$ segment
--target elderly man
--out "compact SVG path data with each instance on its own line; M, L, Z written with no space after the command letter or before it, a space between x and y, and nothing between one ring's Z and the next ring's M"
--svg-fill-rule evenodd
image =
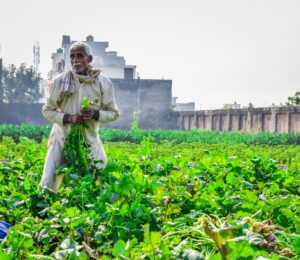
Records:
M109 78L100 74L100 70L91 67L90 64L93 59L89 45L84 42L76 42L70 46L70 57L72 69L65 72L57 77L50 86L49 95L43 108L43 116L54 123L49 137L47 154L42 177L40 182L40 186L49 188L53 190L57 190L55 171L63 163L63 146L72 124L80 124L85 122L88 127L85 130L87 140L91 146L94 159L104 161L98 166L103 169L107 162L107 157L98 134L100 124L116 120L119 116L119 110L115 100L114 91L114 86ZM84 97L88 97L91 102L91 109L80 110L81 102Z

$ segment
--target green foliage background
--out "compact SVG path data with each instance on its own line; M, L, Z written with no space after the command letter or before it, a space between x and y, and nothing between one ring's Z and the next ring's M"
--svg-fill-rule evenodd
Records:
M38 76L32 66L28 67L23 63L18 67L12 64L7 66L3 68L3 75L2 77L4 93L4 102L9 103L30 103L37 102L42 96L39 85L40 79L41 79L39 75Z
M295 106L300 105L300 91L297 91L294 96L288 97L288 102L287 100L286 105L293 106Z
M146 137L151 135L153 142L160 143L166 141L172 141L176 143L180 143L185 142L189 143L194 142L210 144L216 144L220 143L225 144L235 144L258 145L263 144L272 146L275 145L285 144L300 145L300 133L271 133L265 132L253 133L225 132L209 131L198 129L188 131L172 130L141 130L137 128L134 130L129 130L107 129L101 128L99 134L103 142L128 142L139 143ZM44 138L48 137L52 126L20 125L0 124L0 141L3 136L11 136L17 143L20 137L27 137L31 139L34 139L39 142Z

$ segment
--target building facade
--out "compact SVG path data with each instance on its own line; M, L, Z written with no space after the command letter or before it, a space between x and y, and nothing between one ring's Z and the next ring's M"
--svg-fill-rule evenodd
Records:
M172 97L172 107L174 111L195 111L195 102L178 103L177 101L178 97Z
M89 44L93 55L93 60L92 65L101 69L102 73L106 75L111 78L122 79L136 79L136 65L127 65L124 57L118 56L117 51L105 51L109 47L109 43L107 42L94 41L94 37L92 35L88 35L85 42ZM75 41L71 41L71 37L65 34L62 38L62 43L61 47L57 49L56 53L52 53L51 57L52 61L52 68L49 74L49 78L51 79L66 70L70 68L70 59L69 55L70 47Z
M116 98L121 114L120 118L116 121L103 125L103 127L109 127L123 129L130 129L132 122L134 113L138 113L139 119L140 127L146 129L158 129L156 128L167 129L172 128L176 126L176 122L171 115L172 95L172 81L168 80L146 79L136 78L136 65L127 65L124 57L118 56L116 51L106 51L109 45L108 42L96 42L91 35L87 37L85 42L90 45L93 56L93 66L100 68L102 73L109 77L112 81L115 87ZM62 38L62 45L56 52L52 54L52 68L49 74L50 80L70 68L70 59L69 54L71 44L75 42L70 40L70 36L64 35ZM47 88L45 92L50 91Z

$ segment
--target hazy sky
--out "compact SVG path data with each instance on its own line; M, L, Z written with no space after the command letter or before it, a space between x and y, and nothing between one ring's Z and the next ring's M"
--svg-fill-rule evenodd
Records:
M61 46L62 34L70 35L71 40L84 40L87 35L93 34L95 41L109 41L108 51L117 51L119 56L124 56L128 65L136 65L141 79L173 79L173 96L179 97L178 102L196 101L197 108L207 109L220 108L225 103L237 102L246 106L250 101L255 107L283 103L300 88L300 0L294 0L104 0L28 0L24 1L10 0L0 0L0 33L1 55L5 64L19 64L24 61L27 65L33 65L33 44L38 41L41 48L41 57L40 70L45 77L51 66L51 53Z

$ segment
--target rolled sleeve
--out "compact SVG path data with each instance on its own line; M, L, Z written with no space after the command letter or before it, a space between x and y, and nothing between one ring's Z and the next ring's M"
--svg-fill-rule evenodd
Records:
M62 100L61 95L59 90L59 86L57 81L54 81L50 87L49 95L50 96L46 97L46 101L42 109L42 113L44 117L48 119L50 121L56 123L60 125L63 125L63 121L65 113L60 112L59 110L59 106Z

